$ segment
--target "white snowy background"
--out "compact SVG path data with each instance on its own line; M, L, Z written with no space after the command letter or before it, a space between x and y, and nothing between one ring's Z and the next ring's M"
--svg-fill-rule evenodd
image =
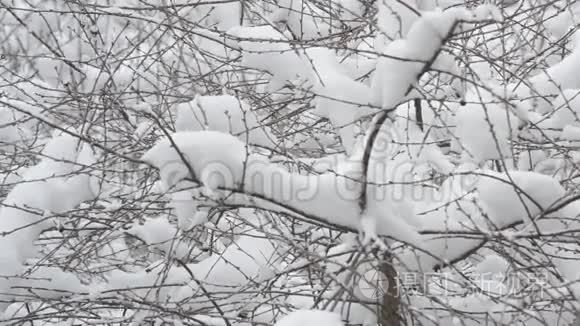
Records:
M409 325L574 325L580 297L580 21L580 2L565 0L477 1L431 0L210 0L108 1L0 0L0 325L275 325L280 326ZM402 318L395 323L378 313L386 306L384 273L395 273L400 285L413 275L412 287L396 286L395 306Z

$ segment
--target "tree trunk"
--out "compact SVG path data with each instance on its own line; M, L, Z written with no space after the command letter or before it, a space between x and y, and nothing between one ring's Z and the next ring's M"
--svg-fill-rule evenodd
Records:
M380 266L380 270L385 277L383 286L384 292L382 296L382 301L380 302L379 317L379 326L398 326L405 325L404 319L401 313L401 304L398 285L398 280L396 271L393 265L391 255L387 253L384 260Z

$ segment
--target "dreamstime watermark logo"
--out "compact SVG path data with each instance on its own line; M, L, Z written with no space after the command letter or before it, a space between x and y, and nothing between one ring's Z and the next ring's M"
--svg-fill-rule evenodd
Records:
M406 154L398 153L403 143L393 144L401 136L392 134L388 131L381 131L375 142L365 179L362 175L362 164L359 158L355 159L333 156L318 160L306 174L307 169L301 169L301 173L289 171L297 168L291 165L285 166L271 162L267 159L251 153L245 160L227 160L228 155L216 155L222 160L212 160L208 157L201 156L190 156L185 153L173 152L158 169L160 178L167 191L172 192L201 185L213 190L234 189L262 195L283 201L308 202L324 197L347 201L358 201L365 181L367 188L367 195L370 200L379 201L391 200L397 202L408 200L419 201L423 200L436 201L454 200L463 193L473 188L477 180L475 176L456 169L451 163L426 159L409 158ZM137 187L144 182L143 173L128 171L121 171L115 176L117 184ZM443 182L454 183L454 187L447 187L445 191L439 191ZM101 189L93 189L96 194ZM187 179L195 183L187 183Z
M291 172L284 167L256 157L250 157L246 161L238 162L217 161L195 162L185 157L186 164L182 159L167 160L159 169L159 176L167 191L176 191L202 185L213 190L234 189L272 197L278 200L305 202L313 201L322 197L350 201L358 201L363 185L360 162L346 161L325 162L325 166L317 166L317 172L301 173ZM435 201L454 200L474 187L477 181L477 176L461 171L449 171L445 174L437 172L437 162L396 159L397 160L374 161L369 167L366 180L368 199L376 201L390 200L397 202L407 200L420 201L424 200ZM142 175L132 172L121 172L115 176L117 185L132 185L136 187L144 180ZM444 182L448 185L443 192L441 187ZM95 188L93 193L98 193L99 188Z
M320 194L332 194L333 198L348 201L357 201L364 185L359 162L338 162L332 167L325 169L320 173L299 174L290 172L284 168L263 160L249 158L247 161L236 164L229 162L207 162L203 165L193 168L197 181L211 189L235 189L271 196L283 201L310 201L318 199ZM477 181L477 177L461 171L450 171L444 174L437 172L435 163L427 161L419 162L411 160L393 160L389 161L374 162L369 168L366 180L367 194L371 200L379 201L390 200L395 201L412 200L417 201L424 200L437 201L452 200L473 188ZM180 160L168 162L158 170L164 183L170 187L177 185L189 177L191 179L188 167ZM449 187L444 191L439 190L445 180L449 184L454 183L453 187ZM338 166L342 168L333 169Z
M403 294L412 295L448 296L452 295L481 294L492 296L520 296L524 294L533 295L542 298L549 287L548 273L526 273L522 272L500 273L478 273L470 274L467 278L454 276L449 273L424 273L410 272L398 273L391 282L379 269L370 269L360 276L357 286L362 296L371 300L379 300L388 292L398 296Z

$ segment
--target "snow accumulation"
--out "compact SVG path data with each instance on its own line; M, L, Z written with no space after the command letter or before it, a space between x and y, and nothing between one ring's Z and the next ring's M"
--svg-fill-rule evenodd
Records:
M296 50L292 49L287 41L291 39L291 35L283 34L272 26L263 26L245 27L239 26L231 29L226 33L229 37L242 52L242 66L266 71L272 74L272 78L270 82L270 88L274 91L282 87L286 82L307 74L306 70L299 57Z
M355 45L355 50L373 46L380 54L357 61L332 48L295 46L298 40L311 41L331 35L339 23L324 19L322 11L299 0L282 0L268 18L272 25L242 26L241 1L217 1L214 6L182 6L186 16L209 28L202 35L224 40L219 55L239 54L246 72L268 80L266 92L279 95L289 90L310 95L313 116L326 119L340 138L341 149L326 157L295 159L312 167L313 172L296 171L278 162L274 154L287 142L267 127L258 111L250 106L250 99L227 95L196 95L192 101L172 105L176 131L158 140L139 159L160 171L155 195L165 195L174 214L145 215L119 232L161 252L163 258L143 268L108 270L100 280L87 285L67 271L41 265L29 269L37 254L35 244L57 216L95 198L96 180L90 168L98 159L91 146L66 133L56 133L45 145L37 165L27 168L4 200L0 213L0 306L4 310L15 297L26 293L26 287L37 286L40 297L51 298L73 293L89 294L93 299L126 289L137 296L198 313L246 301L273 300L256 296L254 289L270 286L285 290L286 282L300 290L287 296L287 307L297 309L280 318L278 312L264 311L253 322L273 323L277 326L343 326L343 319L367 325L373 322L365 305L357 303L345 308L330 304L334 290L320 289L298 275L289 281L277 277L306 261L300 258L289 267L288 244L272 236L288 232L274 222L263 223L257 208L349 232L340 239L326 230L306 230L341 244L312 252L324 259L325 272L340 284L352 286L366 271L377 268L367 260L352 268L353 274L343 273L354 253L367 250L351 233L364 234L363 245L382 236L389 239L399 271L430 272L440 270L482 248L485 257L474 266L480 274L512 269L506 258L492 253L484 245L490 237L512 240L544 232L559 232L580 226L580 201L567 201L572 194L560 177L570 171L548 147L580 143L580 81L571 71L580 71L580 44L560 62L540 72L523 85L507 85L505 92L488 80L461 93L463 103L447 102L450 90L459 94L457 85L447 78L450 88L436 95L437 101L420 100L418 83L427 70L434 69L456 76L460 73L455 57L441 49L458 24L503 19L497 7L484 5L473 11L453 7L443 11L431 1L415 1L416 6L397 0L378 2L378 25L380 32L372 45ZM0 109L0 142L10 143L33 136L27 116L41 117L42 110L21 100L9 100ZM111 71L86 66L83 89L102 93L112 82L124 89L154 76L122 65ZM574 244L545 243L539 245L545 252L557 257L544 264L558 268L565 283L579 280ZM369 160L367 184L361 185L365 119L385 110L392 115L381 127ZM192 245L185 239L197 225L224 233L237 228L208 253L191 260ZM478 313L503 312L509 307L479 295L447 299L452 307ZM226 218L216 221L212 208L235 207L245 224L230 227ZM359 0L339 0L339 14L353 21L365 8ZM577 11L557 14L549 27L554 37L565 34L564 27L578 15ZM556 138L525 152L516 152L528 136ZM39 76L58 84L50 59L38 65ZM144 141L152 125L141 121L132 135L136 142ZM231 325L224 319L198 314L195 318L211 325ZM98 252L130 251L122 238ZM417 125L420 115L405 103L414 98L423 106L422 125ZM505 284L494 281L491 292L497 297L506 291ZM152 113L150 103L133 106L135 113ZM108 214L124 207L120 200L102 209ZM412 298L414 307L433 307L433 303ZM490 160L505 162L500 172L491 170ZM361 213L360 198L363 185L367 192L366 205ZM333 144L334 136L321 135L323 144ZM357 299L365 298L360 288L352 291ZM301 290L316 292L316 296L299 296ZM153 84L145 82L141 90L154 90ZM572 285L573 293L580 296L580 286ZM459 1L447 0L440 7L450 6ZM204 40L203 49L218 46ZM22 108L24 113L9 109L10 105ZM304 21L303 14L316 16ZM282 153L294 160L291 151ZM448 142L451 149L440 149ZM115 12L125 13L121 5Z
M573 71L580 71L580 33L577 32L575 36L576 41L575 47L570 55L567 56L561 61L538 73L523 84L512 85L511 87L522 102L530 108L528 109L541 113L549 112L552 106L551 99L561 94L561 90L580 88L580 81L575 74L569 73Z
M205 130L194 132L179 132L174 134L169 138L164 138L143 155L142 159L160 169L160 176L166 187L172 187L187 177L201 181L206 188L213 190L220 188L228 188L232 189L241 182L248 151L246 144L234 136L221 132Z
M435 267L443 265L458 258L471 248L478 248L485 239L474 237L441 238L437 233L454 232L469 234L475 232L490 234L513 225L522 225L520 229L533 231L539 228L556 232L569 227L550 217L563 216L580 216L580 203L576 202L569 203L560 207L567 194L558 181L550 176L534 172L513 170L503 173L487 170L476 170L477 179L470 183L470 188L450 190L456 193L441 197L446 199L433 205L436 209L425 210L429 212L423 216L421 230L434 232L423 233L419 248L420 252L402 254L405 268L412 270L429 271ZM476 190L477 196L464 196L472 190ZM441 203L454 202L442 208Z
M8 144L16 143L21 140L27 140L33 137L30 131L35 122L28 119L29 115L43 117L39 107L22 100L13 100L9 99L4 102L0 108L0 124L3 128L0 128L0 141L3 143L0 148L9 150L9 146L3 145ZM12 109L17 107L17 110Z
M408 267L429 270L446 259L451 260L464 253L466 248L479 246L481 240L461 239L441 239L437 236L417 236L418 229L437 230L443 225L451 231L492 230L502 229L516 222L529 226L538 218L545 218L541 214L555 206L565 197L566 193L560 184L552 177L534 172L512 171L503 174L485 170L478 173L480 179L472 186L477 190L480 208L467 199L449 207L436 209L412 224L413 209L405 213L404 204L399 204L398 209L389 208L384 201L372 201L368 209L377 214L376 229L377 235L387 235L428 250L429 254L422 253L407 260ZM336 186L350 181L337 175L328 173L317 176L305 176L293 174L252 153L246 156L245 145L232 136L215 132L202 131L198 132L177 133L172 137L185 158L198 157L191 167L196 175L213 174L211 164L204 166L201 162L220 162L220 167L227 166L227 178L221 178L210 186L212 190L237 191L244 180L243 192L256 197L255 202L264 208L286 210L295 213L319 217L329 223L347 227L354 230L362 228L357 205L357 191L338 193L337 189L348 190ZM188 175L187 169L167 140L162 140L147 153L143 158L160 168L162 179L173 187ZM548 216L559 214L575 217L580 211L575 203L551 212ZM301 192L304 197L296 198L290 193L294 189L308 190L308 186L317 185L316 194ZM201 140L215 139L211 144L227 144L228 151L217 150ZM321 202L333 202L332 206L319 206ZM278 185L268 188L274 180L280 181ZM451 198L443 196L445 203Z
M177 227L173 224L171 224L167 218L154 218L148 219L141 225L135 225L126 232L137 237L141 240L153 247L156 247L166 253L172 253L176 258L181 259L185 257L189 254L189 249L187 245L174 237L179 233Z
M419 77L428 63L435 60L445 40L453 31L459 21L474 22L487 18L491 18L501 21L501 15L494 6L481 6L474 12L464 9L453 8L445 11L438 11L426 12L413 23L404 39L398 39L386 45L382 54L377 60L376 69L372 83L373 95L373 102L385 109L394 108L404 99L408 96Z
M28 169L23 176L23 182L16 185L7 196L0 211L0 245L3 249L0 255L0 263L3 275L16 277L16 281L8 278L0 278L0 296L5 303L2 304L4 308L13 296L23 289L10 290L12 287L23 282L29 284L26 280L17 278L24 269L23 263L26 259L34 257L35 253L34 243L42 231L51 226L47 218L54 214L62 213L70 210L82 202L94 198L93 190L98 189L90 184L95 181L84 169L96 160L90 146L79 143L78 139L66 134L54 136L46 145L42 153L44 158L36 165ZM39 281L39 285L45 285L49 289L60 284L67 284L74 288L74 277L56 269L41 269L54 278L54 285L49 276L46 281Z
M479 162L494 159L502 159L512 157L512 150L511 141L516 137L520 120L503 104L498 102L493 99L469 92L466 96L466 105L457 109L455 118L457 141L453 145L463 147L463 152L466 158Z
M279 320L274 326L319 326L323 325L328 326L340 326L344 325L339 314L331 312L319 310L297 310L290 313Z
M260 26L256 27L236 27L227 33L240 39L238 45L243 51L242 65L256 69L268 71L272 76L270 80L270 89L274 91L279 90L287 83L296 82L307 82L305 87L315 94L316 113L329 119L340 135L345 148L350 154L355 142L355 128L353 124L361 117L371 113L370 108L373 104L368 101L371 97L371 91L368 86L351 78L345 68L339 63L335 53L331 50L326 48L313 48L303 49L293 48L285 41L289 38L270 26Z
M161 179L167 188L185 189L184 179L189 178L214 194L218 191L240 193L254 197L250 202L262 207L321 219L325 222L354 230L374 231L379 235L385 235L422 247L422 241L417 232L423 225L416 220L414 210L407 201L393 200L393 196L406 193L405 186L387 190L372 187L373 198L381 194L388 196L383 201L371 200L367 215L361 216L357 206L360 186L348 177L360 169L356 160L343 164L333 173L306 176L292 173L258 155L240 139L215 131L181 131L158 143L141 158L160 169ZM244 65L269 72L272 76L271 87L278 88L285 83L301 80L312 86L315 95L318 114L327 117L338 130L346 149L355 159L360 153L360 145L356 146L353 128L345 126L361 117L361 106L396 107L399 101L406 97L427 62L436 59L441 44L458 21L477 21L488 18L502 19L495 7L484 6L474 12L458 9L423 13L410 28L405 38L391 42L385 46L384 55L379 58L371 87L352 79L347 71L341 68L335 53L323 48L294 49L284 40L288 37L271 27L237 27L227 32L237 39L237 46L242 49ZM511 118L515 127L519 124L515 116L504 108L492 107L489 119L485 109L476 106L459 117L476 130L486 132L490 128L480 128L487 125L503 131ZM477 135L471 137L464 133L463 138L474 150L483 150L475 156L481 161L505 152L511 134L503 135L496 141L491 133L484 138L484 146L476 143ZM453 166L435 145L417 148L412 155L415 161L435 162L436 168L442 173L449 173ZM369 182L393 181L394 170L369 175ZM215 112L222 112L234 99L222 97ZM416 128L409 128L410 134L418 140L425 136ZM231 196L222 195L219 200L249 200L243 196ZM206 123L212 130L227 131L223 125ZM457 227L461 227L461 210L457 209ZM194 203L188 203L185 211L192 210ZM322 202L333 202L332 206L319 205ZM436 240L426 239L429 245ZM441 214L441 223L447 223ZM200 126L188 130L200 130ZM185 191L179 196L188 196ZM410 173L399 173L408 177ZM371 97L372 103L365 103ZM392 164L399 169L400 164Z
M580 126L580 89L564 89L561 93L554 101L552 104L553 108L551 112L547 112L549 117L548 121L550 121L548 128L561 129L567 126L576 127Z
M388 1L383 1L378 4L378 13L377 17L380 30L377 37L376 44L377 49L381 50L387 42L394 40L404 38L414 22L418 19L417 8L413 8L413 4L407 5L399 1L387 0Z
M211 130L238 135L241 140L250 144L266 147L275 147L278 141L274 135L265 127L260 124L259 118L255 113L251 111L248 105L242 101L232 96L226 95L219 96L197 96L193 101L179 104L177 106L177 115L175 124L177 131L190 131Z
M434 67L456 74L457 69L448 56L438 52L444 40L458 21L478 21L488 17L502 19L493 6L483 6L474 12L463 9L427 12L413 23L405 38L394 41L386 45L382 55L378 58L370 87L352 78L347 70L340 64L334 51L326 48L310 48L306 49L292 48L289 43L283 41L290 39L290 35L285 35L270 26L246 27L235 27L227 33L239 41L237 46L242 50L242 65L256 69L268 71L272 76L270 80L270 89L275 90L282 88L285 83L302 81L315 95L316 113L328 119L337 130L346 151L350 154L357 143L357 132L354 123L364 116L372 114L377 107L394 108L410 93L418 77L429 61L433 61ZM300 6L300 1L293 1L291 6ZM288 8L287 13L299 14ZM286 8L274 15L282 15Z
M107 283L101 285L100 291L126 289L143 287L136 292L146 297L159 295L162 300L175 300L179 302L187 302L187 308L197 310L213 307L212 303L208 302L204 293L212 293L213 299L223 305L229 302L236 302L245 296L241 290L237 296L229 293L232 289L240 289L259 285L262 280L270 278L272 274L271 266L275 265L281 254L271 240L264 237L264 233L248 228L233 243L221 252L204 259L199 262L180 265L169 265L161 261L153 264L150 268L135 273L116 270L110 274ZM175 285L171 287L163 287L160 293L151 292L149 288L161 282ZM167 226L160 226L156 230L168 230ZM223 297L217 293L224 293Z
M246 145L233 136L215 131L200 131L196 132L179 132L170 136L178 150L173 147L168 138L159 142L141 158L160 169L160 178L168 188L177 185L186 178L191 178L190 167L195 176L195 180L213 192L220 190L240 192L255 197L252 201L259 203L260 207L288 212L295 214L322 218L324 222L356 230L361 227L360 222L358 203L360 192L357 178L353 179L357 170L358 161L349 163L334 173L326 173L318 175L302 175L288 172L284 167L272 163L248 149ZM412 241L413 230L390 204L394 202L386 198L386 201L374 201L369 211L378 218L376 234L398 237L403 233L406 241ZM334 205L320 205L324 203L332 202ZM185 165L181 156L189 163Z
M557 205L565 197L566 192L556 179L549 176L533 172L521 171L511 171L501 174L489 171L482 176L480 181L477 186L480 198L491 222L496 225L504 226L524 220L527 224L531 224L533 220L539 218L539 214L551 209ZM552 213L567 216L575 216L579 212L574 212L573 207L569 206L564 208L568 213L554 212Z
M371 97L371 89L366 85L353 79L347 75L348 73L339 63L334 55L326 49L307 49L306 56L310 61L313 66L314 74L311 78L314 86L312 91L316 94L315 100L316 108L316 113L323 117L328 118L337 131L341 138L342 143L347 153L352 153L355 146L361 144L355 144L357 132L355 124L361 117L370 115L375 111L371 109L372 103L368 102Z

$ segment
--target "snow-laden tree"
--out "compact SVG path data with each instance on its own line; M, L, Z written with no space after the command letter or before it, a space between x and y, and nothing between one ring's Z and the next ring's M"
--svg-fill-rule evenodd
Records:
M443 0L138 0L76 1L43 0L1 0L0 5L0 197L0 325L272 325L283 326L330 325L574 325L580 305L580 85L580 3L572 0L499 0L494 2Z

